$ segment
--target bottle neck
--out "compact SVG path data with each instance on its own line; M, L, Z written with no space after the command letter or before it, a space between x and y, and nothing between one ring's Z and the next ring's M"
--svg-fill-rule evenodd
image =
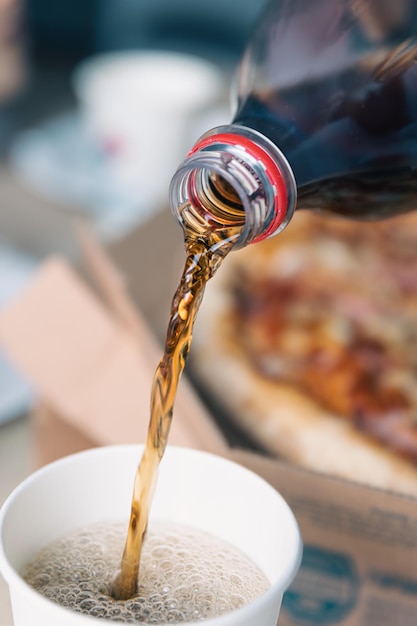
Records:
M225 238L233 238L233 245L235 249L272 236L283 230L293 215L296 201L296 185L292 171L285 157L271 141L259 132L243 126L233 124L212 129L198 140L183 163L179 167L173 177L170 188L170 198L171 208L178 221L183 227L201 228L203 233L208 229L215 234L216 229Z

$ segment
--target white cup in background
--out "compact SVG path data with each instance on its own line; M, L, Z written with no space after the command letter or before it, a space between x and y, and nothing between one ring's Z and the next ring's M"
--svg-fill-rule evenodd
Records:
M259 476L237 464L211 454L184 448L168 447L161 464L150 520L161 519L191 526L211 533L240 549L258 565L270 581L272 587L254 601L235 611L204 621L205 626L275 626L283 594L292 581L299 567L302 548L298 526L290 509L278 492ZM27 479L9 496L0 513L0 570L9 585L15 626L104 626L106 621L73 612L54 603L34 591L18 574L27 561L41 548L73 529L102 521L128 520L134 475L143 449L134 445L103 447L69 456L41 469Z
M110 162L120 183L152 197L167 202L169 181L177 167L202 131L198 121L224 100L226 90L224 77L220 68L208 61L187 54L162 51L122 51L113 53L104 53L85 60L75 70L73 76L74 89L80 105L86 128Z

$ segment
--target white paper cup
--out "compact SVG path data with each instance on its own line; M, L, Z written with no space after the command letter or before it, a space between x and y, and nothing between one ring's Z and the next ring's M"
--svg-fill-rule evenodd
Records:
M112 53L104 53L85 60L76 68L73 77L73 85L80 104L86 128L106 156L119 183L144 194L168 197L167 192L169 181L175 170L202 131L197 121L224 97L225 89L223 76L219 68L207 61L187 54L159 51L123 51Z
M300 564L302 545L296 520L285 501L266 481L238 464L210 454L184 448L168 447L161 464L150 520L161 519L193 526L211 533L229 542L248 555L263 571L271 582L271 588L251 603L237 610L203 622L207 626L275 626L283 594L293 579ZM9 586L15 626L104 626L105 620L85 616L62 607L45 598L30 587L18 574L26 562L41 548L73 529L97 522L128 520L134 476L143 448L139 446L110 446L91 450L70 456L42 468L27 479L10 495L0 512L0 569Z

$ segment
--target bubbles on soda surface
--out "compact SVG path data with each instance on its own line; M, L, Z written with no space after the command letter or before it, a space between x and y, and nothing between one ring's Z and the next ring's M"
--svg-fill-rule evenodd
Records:
M187 526L170 523L154 522L148 532L142 552L139 585L137 595L126 601L115 601L109 593L118 566L125 536L125 525L118 523L102 523L76 530L55 541L35 555L23 570L22 575L31 586L48 599L70 609L90 616L115 622L139 624L176 624L201 621L236 609L252 601L270 587L270 583L259 567L237 548L210 534Z

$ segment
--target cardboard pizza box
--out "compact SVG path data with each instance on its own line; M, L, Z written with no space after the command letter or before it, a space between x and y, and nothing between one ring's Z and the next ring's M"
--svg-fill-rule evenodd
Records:
M303 470L260 455L234 449L230 454L231 458L250 468L266 479L280 491L295 512L304 542L304 554L301 568L292 586L284 596L279 626L411 626L417 622L417 500Z
M0 343L37 391L39 402L33 417L36 464L43 464L78 449L94 446L145 440L149 418L149 398L154 372L163 351L125 294L123 281L89 236L86 246L86 257L101 295L102 301L85 283L73 268L63 258L53 257L44 263L29 286L3 313L0 320ZM188 382L184 378L176 402L176 409L181 417L173 422L170 435L173 443L221 452L225 446L224 440Z
M33 416L34 443L38 465L72 452L92 446L144 440L148 420L150 387L155 367L162 352L157 330L151 331L148 322L132 301L127 289L125 273L118 270L87 232L83 231L81 239L90 279L88 285L77 271L61 258L49 258L26 290L0 317L0 343L38 389L39 404ZM415 626L417 611L417 500L306 471L239 446L233 447L184 376L180 384L169 443L208 450L231 458L256 471L281 492L295 512L305 542L302 568L285 596L279 623L283 626L329 625L352 626ZM172 295L162 281L153 285L162 288L158 306L165 307ZM165 284L173 277L166 271ZM135 235L129 244L135 248ZM120 258L127 251L119 250Z

